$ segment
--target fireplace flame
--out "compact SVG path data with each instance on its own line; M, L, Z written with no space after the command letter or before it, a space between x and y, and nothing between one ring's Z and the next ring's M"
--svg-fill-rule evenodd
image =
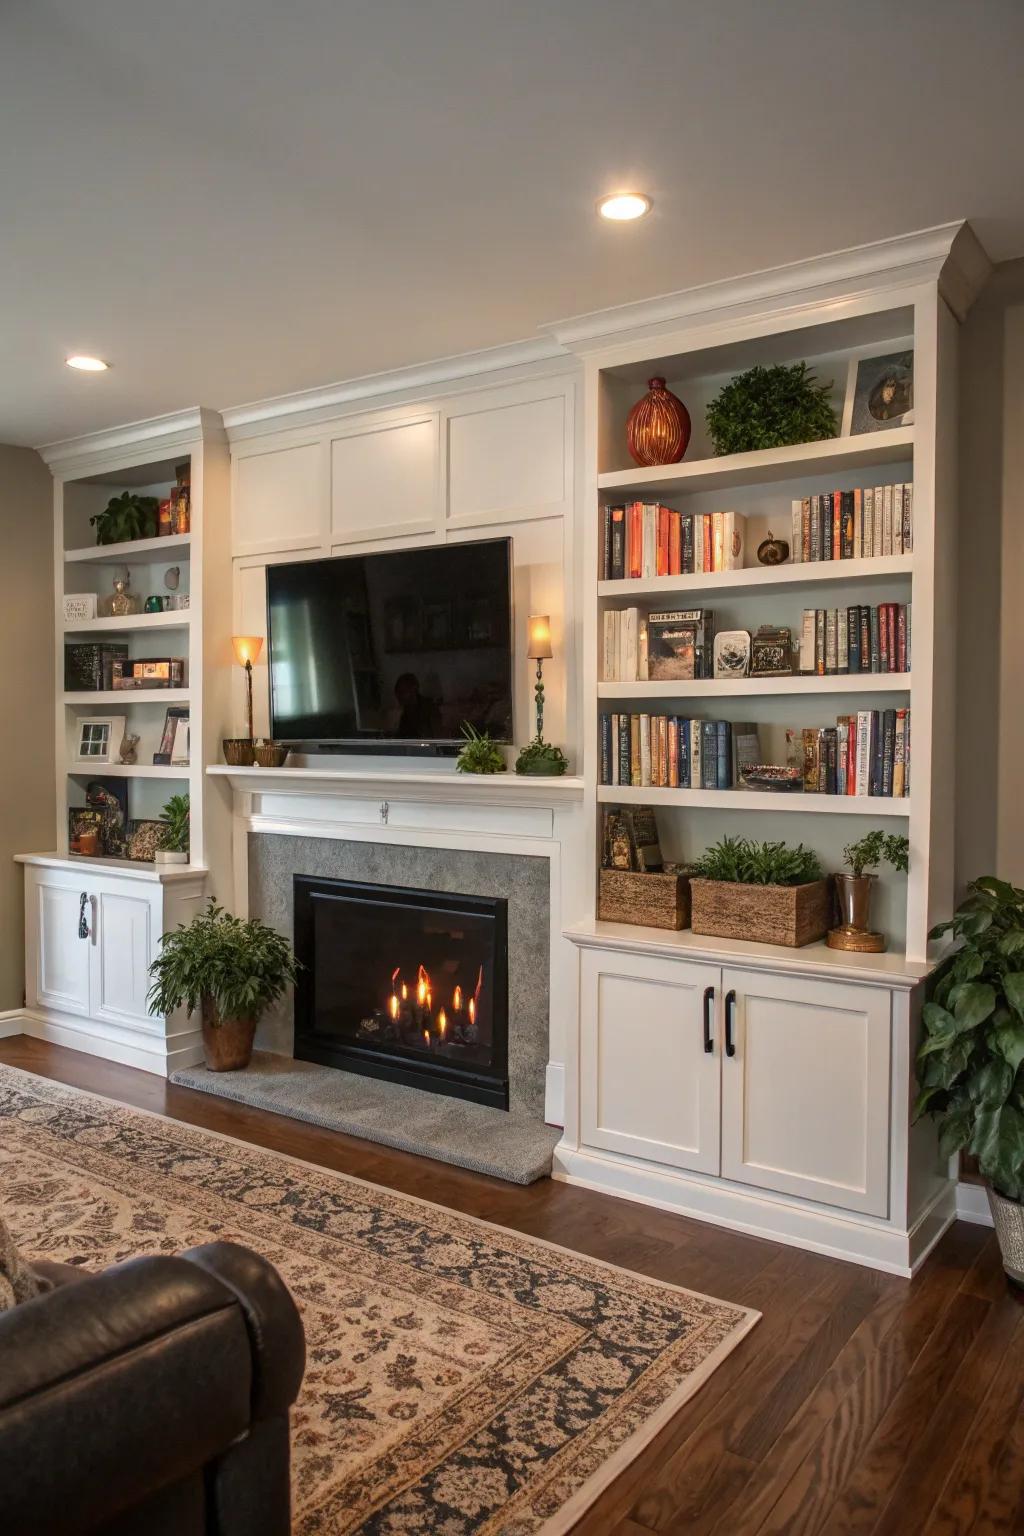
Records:
M444 1040L447 1027L447 1017L444 1007L441 1007L438 1017L438 1026L441 1039Z
M389 1013L392 1020L396 1020L399 1012L399 1000L396 994L392 993L389 1002Z
M393 991L394 989L394 984L400 974L401 967L397 966L392 973L391 978Z
M481 994L483 982L483 968L481 964L478 973L478 978L474 993L474 998L478 1003Z
M424 1029L423 1034L425 1046L429 1049L430 1047L430 1035L429 1030Z
M401 997L402 1001L408 1001L408 988L407 984L403 982L401 988Z
M417 981L417 1003L422 1008L427 1002L429 991L430 979L428 974L422 965L418 966Z
M463 997L461 986L456 985L453 996L453 1008L455 1012L460 1011L462 1007Z
M476 1005L475 998L471 996L468 1002L468 1016L470 1024L475 1024L476 1018Z

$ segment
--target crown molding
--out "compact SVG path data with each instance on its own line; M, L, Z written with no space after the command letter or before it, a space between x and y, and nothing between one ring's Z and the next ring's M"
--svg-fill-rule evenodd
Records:
M150 457L154 459L172 455L199 442L226 442L226 436L219 413L205 407L192 407L181 411L94 432L44 445L37 450L56 478L70 478L80 473L129 467Z
M421 394L441 386L547 363L569 360L565 349L554 337L544 336L459 354L421 364L381 372L225 409L221 416L229 434L270 424L276 429L286 425L302 426L312 419L385 396L394 397L409 392Z
M682 290L553 322L541 328L571 352L583 353L656 327L670 327L694 318L757 307L767 308L820 299L822 290L848 288L854 283L862 290L934 281L961 321L991 272L991 263L968 222L956 222Z

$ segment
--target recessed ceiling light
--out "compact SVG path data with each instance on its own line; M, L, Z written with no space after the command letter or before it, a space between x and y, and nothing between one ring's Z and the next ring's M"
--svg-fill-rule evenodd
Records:
M73 355L66 358L66 366L80 371L93 372L108 371L109 364L101 359L86 355Z
M652 206L651 199L641 193L615 193L599 199L597 206L599 214L606 219L614 221L629 221L641 218L649 212Z

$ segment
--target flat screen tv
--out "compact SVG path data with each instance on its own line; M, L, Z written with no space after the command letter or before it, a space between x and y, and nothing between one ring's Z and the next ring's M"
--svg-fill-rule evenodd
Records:
M512 741L511 540L502 538L425 548L271 565L267 571L271 721L274 739L314 747L452 752L462 741L465 722L503 742Z

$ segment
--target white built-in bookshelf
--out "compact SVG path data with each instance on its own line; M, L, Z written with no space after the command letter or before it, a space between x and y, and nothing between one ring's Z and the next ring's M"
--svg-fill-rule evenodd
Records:
M585 583L585 777L594 808L595 845L599 849L603 814L610 805L654 806L665 857L688 862L724 834L800 841L815 849L828 872L842 868L842 849L872 826L907 832L912 846L909 877L884 868L875 893L874 921L888 933L891 951L923 962L930 924L948 912L952 893L951 857L953 628L954 425L950 416L953 317L933 283L873 286L798 304L772 303L746 314L700 314L683 326L639 329L633 338L594 348L585 359L590 468ZM607 784L600 781L600 716L618 711L756 722L764 762L786 763L786 732L835 725L838 715L909 708L912 722L912 791L904 798ZM606 609L638 607L642 618L659 609L712 608L716 631L788 626L798 645L803 609L885 604L913 604L912 671L671 681L620 681L602 676L602 635ZM821 382L831 381L840 421L851 358L912 348L915 354L915 404L913 425L758 452L715 458L704 426L706 405L729 379L755 364L808 362ZM602 580L602 509L635 501L657 502L686 513L733 512L743 531L742 568L711 573ZM791 542L792 502L817 495L900 483L913 485L913 552L841 559L759 566L756 549L770 532ZM657 375L689 408L694 434L682 463L638 469L628 457L626 415ZM842 968L844 957L821 946L822 956Z
M229 860L230 815L221 787L206 780L204 764L219 751L219 737L231 715L229 702L231 610L227 443L219 419L202 409L60 444L45 454L55 480L56 760L57 764L56 851L68 857L68 810L83 804L90 779L127 780L129 817L156 820L170 795L188 792L191 800L191 866L205 868L216 853ZM126 645L129 658L181 658L185 664L183 686L166 688L65 690L65 646L107 640ZM186 468L190 484L190 531L99 546L89 520L126 489L163 500ZM75 760L75 744L81 719L124 716L126 732L139 735L137 762L84 764ZM98 602L112 593L114 580L127 574L133 596L188 599L188 606L126 615L64 620L64 595L95 594ZM189 711L190 749L188 762L154 764L169 706ZM126 861L82 858L79 862L107 869L124 867ZM176 588L164 579L171 568L178 570Z

